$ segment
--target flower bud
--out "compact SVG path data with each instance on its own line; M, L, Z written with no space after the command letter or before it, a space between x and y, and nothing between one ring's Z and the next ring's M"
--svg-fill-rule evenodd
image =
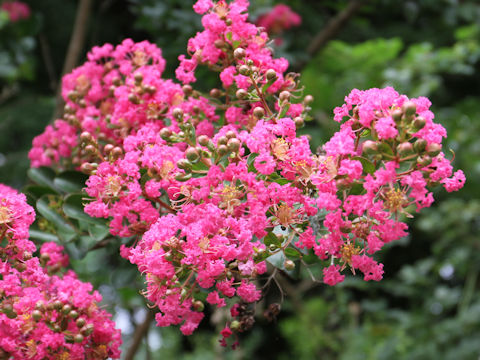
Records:
M104 150L103 148L105 154L108 154L113 150L114 146L115 145L109 144L108 144L104 146Z
M169 140L172 135L172 131L168 128L162 128L160 131L160 135L163 140Z
M225 135L227 139L236 138L236 133L234 131L230 130L228 131L227 131Z
M403 111L400 109L395 109L391 114L392 117L394 121L398 123L399 122L401 121L403 115Z
M238 48L234 50L234 55L235 59L240 60L246 57L246 53L245 49L241 48Z
M420 130L425 127L426 123L426 119L424 117L420 116L417 116L413 122L413 125L414 127L417 131Z
M97 149L96 148L94 145L90 144L85 147L85 151L89 154L95 154Z
M207 146L210 140L208 136L204 135L200 135L197 140L198 140L199 145L203 146Z
M302 128L304 125L304 121L302 117L295 117L294 120L295 125L297 129Z
M264 109L261 107L255 107L253 111L253 114L255 118L260 119L264 117L265 113Z
M284 263L284 266L286 270L293 270L295 267L295 263L291 260L287 259Z
M84 143L87 143L93 141L93 138L91 134L90 133L85 131L86 132L82 132L80 136L80 140Z
M84 318L80 318L76 320L76 325L78 328L82 328L84 325L85 327L86 321Z
M228 150L232 151L233 152L238 152L238 149L239 151L241 145L240 140L239 140L236 138L232 138L228 140L227 146Z
M210 91L210 96L214 98L217 98L221 96L221 93L219 89L218 89L215 88Z
M67 304L63 306L62 311L65 315L67 315L71 312L72 308L69 304Z
M242 75L246 76L250 75L250 68L246 65L241 65L238 69L239 73Z
M176 175L175 178L178 181L186 181L192 178L192 174L190 173L180 173Z
M314 97L311 95L306 95L304 99L304 103L308 105L309 104L310 104L314 101Z
M236 96L237 98L242 100L246 98L248 94L246 90L242 89L238 89L236 92Z
M137 71L134 75L134 80L136 85L137 85L141 84L143 80L143 76L142 73L138 72Z
M80 343L84 341L84 336L80 334L76 334L74 337L74 342L76 343Z
M219 49L220 49L225 46L225 41L222 40L222 39L218 39L214 41L214 46Z
M117 146L113 148L111 153L114 158L116 159L120 158L123 154L123 152L122 148L121 148Z
M69 313L69 316L73 319L77 319L79 315L79 313L77 311L73 310Z
M181 159L177 161L177 167L180 169L184 169L182 170L188 171L192 169L192 163L186 159Z
M38 321L37 322L41 320L43 316L42 312L38 310L34 310L32 313L32 319L33 317L34 321Z
M132 93L128 95L128 100L132 103L137 105L140 104L140 99L134 94Z
M199 300L197 300L193 302L193 309L198 312L203 312L203 311L205 307L203 302Z
M409 142L403 142L397 146L397 153L402 157L407 156L413 154L414 148L413 150L413 145Z
M219 147L218 145L217 153L221 156L222 156L228 153L228 149L226 145L220 145Z
M438 155L441 151L442 148L440 144L436 143L428 143L426 147L426 151L429 156L434 157Z
M56 310L60 310L62 309L64 305L60 300L56 300L53 304L53 305Z
M144 89L148 94L153 95L157 90L157 88L153 86L146 86Z
M424 139L419 139L415 141L414 145L414 149L417 153L421 153L425 151L427 145L427 141Z
M279 96L280 101L283 102L287 101L289 100L291 95L289 91L282 91Z
M432 162L432 161L431 157L427 155L422 155L424 156L419 156L417 159L417 163L423 167L425 167L431 164Z
M191 147L190 147L186 150L185 154L187 159L192 162L196 162L200 157L199 153L198 152L195 148Z
M217 143L219 145L226 145L228 141L228 138L226 136L222 136L218 138Z
M236 330L240 329L241 325L241 323L237 320L233 320L230 325L230 329L235 331Z
M176 120L182 119L184 114L182 109L177 107L178 108L173 109L172 114L175 119L178 119Z
M277 78L277 74L275 70L274 69L271 69L267 70L267 71L265 75L267 80L273 80Z
M416 104L412 101L405 101L402 107L403 112L404 112L406 117L408 117L413 116L416 112Z
M376 142L371 140L367 140L363 143L362 148L362 153L366 155L372 155L376 154L378 150L378 146Z
M192 86L187 84L188 85L183 85L182 90L185 95L188 96L192 94L193 90Z
M88 336L92 334L94 329L94 325L90 323L90 324L85 325L80 331L84 336Z

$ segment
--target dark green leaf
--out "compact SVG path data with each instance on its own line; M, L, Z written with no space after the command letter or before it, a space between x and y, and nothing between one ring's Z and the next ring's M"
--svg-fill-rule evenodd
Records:
M58 192L54 184L55 173L52 169L45 167L41 167L37 168L30 168L27 173L29 178L34 182L39 185L51 188L52 189L56 192Z
M66 193L80 192L85 186L85 182L87 181L88 177L87 175L80 172L74 171L67 171L62 173L55 178L53 182L57 189Z
M288 248L284 249L285 256L290 259L298 259L301 257L301 253L296 249L291 247L286 247Z
M84 212L84 203L83 198L85 197L81 194L73 194L66 197L63 206L63 210L65 214L69 217L83 222L100 225L100 226L105 225L105 220L96 218L90 216Z
M76 232L74 228L52 207L48 197L50 195L43 195L37 202L36 206L37 210L44 218L50 222L56 227L58 236L65 241L70 241L76 236Z

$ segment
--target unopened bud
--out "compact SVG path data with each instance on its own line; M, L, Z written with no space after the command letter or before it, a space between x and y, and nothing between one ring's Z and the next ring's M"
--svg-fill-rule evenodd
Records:
M84 318L80 318L76 320L76 325L78 328L82 328L84 325L85 327L86 321Z
M88 336L92 334L94 329L94 325L90 323L90 324L85 325L80 331L84 336Z
M426 147L426 151L429 156L434 157L438 155L441 151L442 148L440 144L436 143L428 143Z
M218 145L217 153L221 156L222 156L228 153L228 149L226 145L220 145L219 147Z
M241 65L238 69L239 73L242 75L246 76L250 75L250 68L246 65Z
M172 135L172 131L168 128L162 128L160 131L160 135L163 140L169 140Z
M218 89L215 88L210 91L210 96L214 98L217 98L221 96L221 93L219 89Z
M417 116L413 122L413 125L416 130L420 130L425 127L426 123L426 119L424 117L420 116Z
M403 111L404 112L406 117L409 117L415 114L416 110L416 104L412 101L406 101L403 105L402 107Z
M309 104L313 103L314 99L315 98L311 95L306 95L304 99L304 103L308 105Z
M37 322L41 320L43 316L42 312L38 310L34 310L32 313L32 319L33 317L34 321L38 321Z
M183 114L184 114L182 109L178 108L174 108L176 109L173 109L172 114L175 119L179 119L183 118Z
M77 343L82 343L84 340L84 336L81 334L76 334L74 337L74 342Z
M204 310L204 306L205 307L203 302L199 300L197 300L193 302L193 309L198 312L202 312Z
M401 121L403 115L403 111L400 109L395 109L391 114L392 117L394 121L398 123L399 122Z
M241 323L237 320L233 320L230 325L230 329L235 331L236 330L240 329Z
M237 98L242 100L246 98L248 94L246 90L242 89L238 89L236 92L236 96Z
M63 306L62 311L63 313L67 315L71 312L72 308L70 305L67 304Z
M225 46L225 42L221 39L218 39L214 41L214 46L219 49Z
M400 144L399 144L396 149L398 154L403 157L406 156L413 154L414 148L413 150L413 145L409 142L404 142Z
M246 55L246 53L245 49L241 48L237 48L236 50L235 48L234 55L235 59L239 60L243 59Z
M73 310L69 313L69 316L73 319L77 319L79 315L79 313L77 311Z
M217 143L219 145L226 145L228 141L228 138L226 136L222 136L218 138Z
M95 146L91 144L90 144L85 147L85 151L89 154L93 154L96 153L96 149L97 150Z
M56 300L53 304L53 305L56 310L60 310L62 309L64 305L60 300Z
M190 147L186 150L185 154L187 159L192 162L196 162L199 158L200 156L198 152L195 148L191 147Z
M132 103L137 105L140 104L140 99L134 94L132 93L128 95L128 100Z
M241 143L239 142L241 141L236 138L230 138L232 139L228 140L227 146L228 150L229 150L236 153L240 148Z
M230 130L226 132L225 135L227 139L236 138L236 133L234 131Z
M430 165L432 163L432 159L431 157L427 155L422 155L424 156L419 156L417 160L417 163L423 167Z
M253 111L253 114L255 118L260 119L264 117L265 113L264 109L261 107L255 107Z
M297 129L302 128L304 125L304 121L302 117L295 117L294 120L295 125Z
M188 85L183 85L182 90L185 95L188 96L192 94L193 90L192 86L187 84Z
M362 153L366 155L372 155L376 154L378 150L378 146L376 142L371 140L367 140L363 143L362 148Z
M186 181L192 178L192 174L190 173L180 173L176 175L175 178L178 181Z
M122 148L121 148L117 146L118 147L114 147L112 151L112 156L117 159L118 158L120 158L122 156L123 152Z
M192 166L192 163L186 159L181 159L177 161L177 167L180 169L187 170L185 171L191 170Z
M143 82L143 76L140 72L136 72L134 75L134 80L137 86L138 85Z
M280 101L283 102L287 101L289 100L291 95L289 91L282 91L279 96Z
M295 267L295 263L291 260L287 259L284 263L284 266L286 270L293 270Z
M427 141L424 139L419 139L415 141L414 145L414 149L417 153L421 153L425 151L427 145Z
M114 148L114 145L110 144L108 144L104 146L104 150L103 148L105 154L109 154Z
M80 140L85 143L91 142L93 139L92 135L88 132L84 131L86 132L82 132L80 136Z
M277 78L277 74L275 70L273 69L269 69L268 71L267 69L266 76L265 74L267 80L273 80Z
M198 137L198 141L199 145L203 146L207 146L210 140L208 136L204 135L201 135Z

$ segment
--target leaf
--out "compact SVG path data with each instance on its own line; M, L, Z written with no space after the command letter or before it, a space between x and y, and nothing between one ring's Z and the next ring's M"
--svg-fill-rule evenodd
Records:
M98 242L106 238L109 234L109 229L106 225L102 225L90 224L88 227L88 231L92 238L93 238Z
M88 178L88 175L75 171L65 171L57 176L53 181L54 185L57 189L66 193L70 193L79 192L83 189Z
M55 173L52 169L45 167L40 167L38 168L30 168L27 173L28 177L34 182L39 185L51 188L53 191L58 192L56 188L54 183Z
M29 231L29 238L37 240L43 242L54 242L59 243L59 240L57 236L53 234L39 230L34 229L30 228Z
M284 249L285 256L290 259L298 259L302 257L302 254L296 249L292 247L286 247L288 248Z
M374 173L376 169L374 164L370 161L367 159L363 157L355 157L352 159L360 161L362 163L363 171L367 174L372 174Z
M254 165L254 159L260 155L257 153L251 153L248 158L247 162L248 168L248 172L254 172L256 173L257 171Z
M284 117L285 117L286 113L287 113L290 107L290 103L287 103L286 105L282 107L281 112L279 116L280 119Z
M264 243L267 247L271 245L276 245L274 246L280 247L282 244L282 240L277 235L272 232L269 232L264 238Z
M83 200L84 196L81 194L71 194L65 198L63 206L63 212L69 217L83 222L100 225L105 225L106 221L102 219L92 217L85 213L84 210Z
M61 239L68 242L72 240L76 236L76 232L74 228L51 206L49 199L48 200L49 195L44 195L36 202L36 208L39 213L47 220L53 224L57 228L58 235Z
M35 201L39 199L42 196L46 194L56 194L55 190L51 188L46 186L36 185L29 185L24 188L22 192L32 197Z

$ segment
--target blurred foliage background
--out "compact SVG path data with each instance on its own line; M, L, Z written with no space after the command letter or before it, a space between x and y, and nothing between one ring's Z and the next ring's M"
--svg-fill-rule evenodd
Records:
M152 325L135 358L142 359L349 359L478 359L480 354L480 140L480 3L475 0L365 0L329 42L316 52L306 52L317 34L353 2L342 0L283 0L302 16L302 25L282 34L283 42L275 47L276 54L290 59L292 71L301 72L305 91L315 97L312 120L303 131L311 135L313 149L322 144L336 129L331 112L353 88L383 87L389 85L410 96L428 96L432 101L437 120L447 128L449 136L446 146L455 152L455 166L464 170L467 176L466 188L452 196L440 190L435 195L437 202L410 222L411 236L385 247L381 259L385 264L385 279L379 283L366 283L353 276L334 288L317 283L315 269L302 269L296 279L284 278L281 283L285 296L280 315L271 323L262 316L265 304L259 303L257 323L251 332L243 334L239 349L232 351L218 345L218 313L204 320L194 336L183 337L177 328L157 328ZM26 20L11 22L4 12L0 12L0 181L20 189L27 183L26 172L29 166L27 155L32 140L53 118L56 93L74 22L78 2L71 0L27 0L32 15ZM200 28L200 17L191 10L193 0L100 0L93 2L80 63L90 47L108 42L118 43L125 38L153 41L161 47L168 64L165 77L171 77L177 64L177 56L185 52L186 41ZM73 266L83 280L91 281L102 293L106 304L123 330L126 349L137 325L142 323L146 313L143 297L138 294L144 282L134 267L118 256L118 246L111 245L73 261ZM253 0L250 17L253 21L279 2L271 0ZM283 294L272 284L265 303L280 301ZM200 76L199 85L206 88L218 83L211 73Z

